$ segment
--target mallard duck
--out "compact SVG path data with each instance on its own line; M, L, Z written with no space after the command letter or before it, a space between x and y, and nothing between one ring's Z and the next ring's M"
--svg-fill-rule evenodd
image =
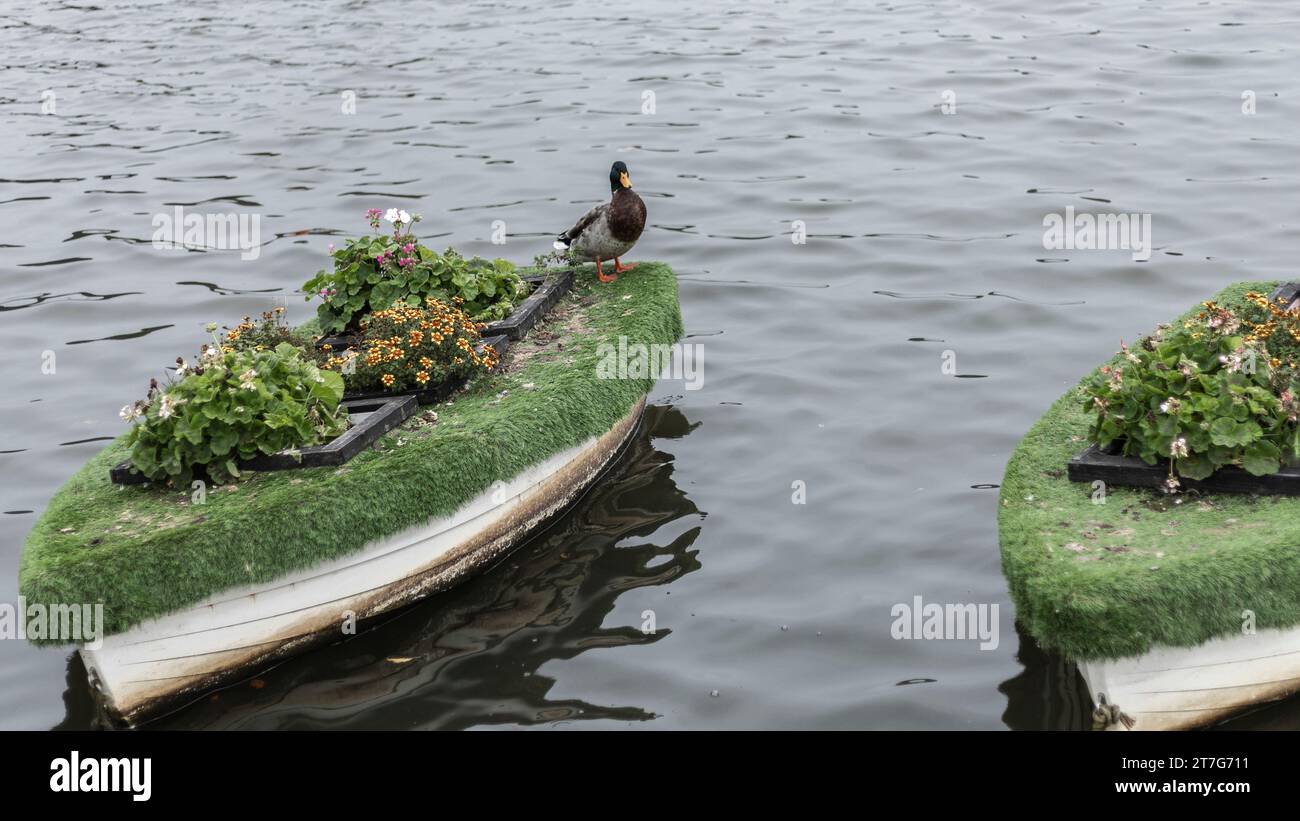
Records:
M634 264L623 265L619 258L631 249L642 233L646 220L646 208L644 202L632 189L627 167L622 161L613 163L609 176L612 193L610 201L593 207L571 228L558 236L553 245L556 250L568 251L582 258L595 261L598 277L602 283L617 280L617 274L632 269ZM607 276L602 269L602 260L614 259L614 274Z

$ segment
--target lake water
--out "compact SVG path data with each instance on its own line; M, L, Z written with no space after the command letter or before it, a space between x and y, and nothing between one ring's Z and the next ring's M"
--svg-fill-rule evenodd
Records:
M299 658L158 722L169 728L445 728L551 726L678 728L1083 728L1088 698L1073 670L1017 633L997 550L996 487L1015 443L1054 399L1118 346L1234 280L1295 276L1300 204L1295 161L1300 122L1299 13L1287 3L750 3L737 10L652 0L616 11L607 3L500 2L438 5L366 2L226 3L208 13L181 3L18 3L0 11L0 380L0 601L16 601L16 572L25 535L58 486L123 427L116 413L177 355L193 353L207 321L229 323L287 300L292 322L315 310L292 291L326 262L326 244L365 231L364 209L395 206L424 214L419 233L429 244L527 262L607 191L609 163L623 159L650 211L647 231L628 259L665 259L679 272L686 329L704 351L704 389L661 382L634 453L582 505L499 567L352 640ZM92 721L84 671L72 653L0 641L0 728L85 727ZM260 256L153 248L153 216L180 206L201 212L261 215ZM1126 250L1044 250L1043 218L1065 211L1151 215L1154 252L1143 262ZM922 600L999 605L999 642L893 640L891 607ZM1240 723L1271 728L1300 725L1300 708L1287 703ZM648 609L661 633L640 632Z

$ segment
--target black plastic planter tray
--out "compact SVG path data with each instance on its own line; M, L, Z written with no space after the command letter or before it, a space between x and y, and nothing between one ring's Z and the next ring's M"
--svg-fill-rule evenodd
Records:
M325 444L301 449L297 455L285 452L258 456L238 463L241 470L272 471L342 465L415 413L417 406L416 398L409 396L386 396L378 399L364 399L344 400L343 404L353 423L344 433ZM141 474L132 471L128 460L110 469L110 478L116 484L143 484L150 481Z
M401 392L376 392L349 394L345 394L345 399L349 401L370 401L396 397L413 399L420 405L427 405L436 403L444 400L465 385L468 381L466 377L457 376L423 389L411 389Z
M367 400L406 396L414 397L420 405L433 404L444 400L466 384L467 378L462 376L449 379L422 389L410 389L400 392L345 393L344 400ZM510 340L503 334L482 339L478 350L482 351L486 347L493 347L503 359L510 345Z
M574 274L572 269L566 269L542 280L532 293L513 310L511 314L503 319L488 323L482 333L485 337L494 335L503 334L514 340L521 339L556 302L572 288ZM524 281L533 282L538 281L536 277L527 277Z
M349 349L353 347L357 344L357 339L356 335L346 334L319 338L316 343L317 348L323 348L326 344L331 345L332 351L341 351Z
M1139 458L1123 456L1119 453L1108 453L1094 444L1068 461L1067 470L1069 481L1088 483L1100 480L1109 486L1161 487L1168 478L1168 464L1163 459L1155 465L1148 465ZM1202 481L1179 477L1180 484L1185 489L1195 489L1212 492L1247 493L1273 495L1300 496L1300 466L1285 466L1277 473L1264 476L1255 476L1238 467L1223 467Z
M1288 309L1295 307L1298 299L1300 299L1300 283L1288 282L1278 286L1269 296L1269 302L1276 304L1279 298L1285 301L1285 308Z

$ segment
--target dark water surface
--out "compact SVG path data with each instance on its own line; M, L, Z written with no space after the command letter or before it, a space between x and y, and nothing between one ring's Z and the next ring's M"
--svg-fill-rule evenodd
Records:
M679 271L685 323L705 352L704 389L661 382L634 454L576 510L489 574L398 615L357 639L300 658L159 722L161 727L392 728L535 726L906 728L1084 727L1087 699L1073 670L1017 634L996 545L996 485L1019 436L1070 384L1118 345L1234 280L1294 276L1300 221L1296 160L1300 118L1300 11L1288 3L751 3L734 12L703 3L606 3L224 3L210 12L182 3L7 3L0 13L0 511L0 601L14 601L22 540L56 488L123 426L116 413L178 354L192 354L208 321L228 323L288 299L293 322L313 310L291 291L326 262L326 244L365 230L365 208L397 206L425 214L420 234L432 243L527 262L606 191L608 164L621 158L650 209L650 226L631 259L664 259ZM84 672L71 653L0 641L0 728L84 727L91 721ZM1152 214L1155 251L1147 263L1120 251L1044 251L1042 218L1070 205L1079 211ZM1000 646L989 652L968 641L893 641L890 608L918 594L926 601L1000 604ZM176 207L261 215L262 254L154 249L152 217ZM1300 709L1288 704L1247 719L1250 726L1296 726ZM659 633L642 634L643 611L654 610ZM356 114L341 113L343 91L356 91ZM807 504L791 504L794 482L806 482ZM498 219L510 236L505 247L490 243ZM42 352L56 353L57 373L42 373ZM940 370L944 350L957 364L958 379ZM1242 114L1245 90L1255 92L1257 114ZM807 244L790 239L801 219Z

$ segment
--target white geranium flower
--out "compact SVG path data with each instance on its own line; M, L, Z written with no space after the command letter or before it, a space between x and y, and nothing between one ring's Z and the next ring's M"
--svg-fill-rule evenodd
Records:
M395 208L391 208L386 211L384 218L385 220L391 223L395 223L399 221L399 211Z
M1230 355L1220 355L1219 362L1224 365L1229 372L1236 373L1243 371L1243 363L1242 356L1238 353L1234 353Z
M240 375L240 388L244 390L254 390L256 386L253 381L258 375L256 371L250 368Z
M174 412L176 407L184 403L185 400L176 400L169 394L164 394L161 399L158 414L159 418L165 419L170 417Z
M141 416L140 408L138 403L127 405L122 408L119 414L123 421L128 423L132 422Z
M411 215L404 210L400 210L398 213L399 220L401 224L409 224L411 221Z

